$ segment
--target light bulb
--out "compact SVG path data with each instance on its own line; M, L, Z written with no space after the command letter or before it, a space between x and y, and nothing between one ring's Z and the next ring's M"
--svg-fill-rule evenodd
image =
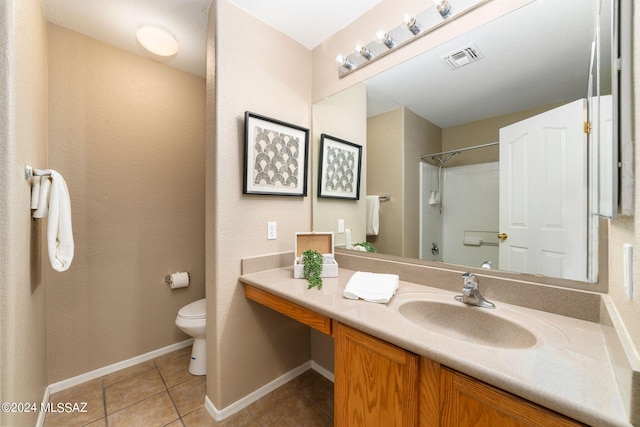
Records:
M376 32L376 36L375 37L377 42L381 44L383 44L389 49L393 49L391 48L395 47L395 43L393 39L389 34L389 33L383 30L380 30Z
M369 60L373 59L373 55L371 52L362 42L358 42L355 47L355 51L357 52L366 59Z
M421 27L419 23L416 19L416 18L410 15L406 14L405 13L403 20L404 23L409 30L413 35L418 35L421 31Z
M349 70L353 69L354 67L353 63L350 62L347 57L342 54L338 54L336 57L336 62L338 66L343 67Z
M433 1L436 6L438 11L444 20L448 18L452 15L452 8L450 3L449 0L433 0Z

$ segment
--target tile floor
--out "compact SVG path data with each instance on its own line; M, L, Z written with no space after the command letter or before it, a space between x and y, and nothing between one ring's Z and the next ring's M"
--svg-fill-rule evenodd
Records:
M43 427L72 427L76 426L99 427L129 426L160 427L223 427L246 426L250 427L287 426L333 426L333 383L313 370L309 370L223 421L215 422L209 415L204 407L206 388L206 377L189 375L188 368L191 346L157 358L53 394L50 399L51 404L87 402L86 412L48 412Z

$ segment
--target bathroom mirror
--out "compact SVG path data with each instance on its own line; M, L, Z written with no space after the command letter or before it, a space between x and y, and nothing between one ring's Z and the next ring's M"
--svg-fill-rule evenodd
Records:
M478 268L486 261L485 267L587 282L598 282L598 216L601 212L596 182L604 182L597 174L604 168L589 164L604 148L594 134L584 137L586 149L578 153L567 150L546 156L552 162L566 162L568 158L578 158L582 163L577 174L582 181L579 204L582 208L579 233L584 241L578 243L564 236L565 250L579 254L580 272L570 276L563 275L563 265L542 271L527 271L518 267L502 268L499 248L504 241L497 237L505 231L500 229L500 189L512 184L518 178L502 176L500 146L500 130L577 101L593 112L593 98L606 100L597 104L602 117L609 117L604 125L595 124L600 132L608 132L609 158L617 158L611 122L616 113L611 101L612 1L563 0L562 2L536 1L379 74L365 81L368 124L363 175L366 179L366 194L381 196L379 235L366 237L381 253L413 259L437 261ZM403 167L396 184L392 184L396 172L385 166L391 156L401 156ZM565 175L542 177L548 191L564 184ZM545 197L544 185L539 196L512 191L518 197L530 197L528 204L554 205L532 197ZM338 221L341 215L339 206L332 205L336 218L328 221L326 208L322 213L322 225ZM516 168L542 168L538 163L529 163L520 163ZM599 39L596 45L596 22L600 22ZM317 225L316 203L314 207L314 230ZM313 116L323 114L319 104ZM349 89L333 96L343 98ZM345 242L337 233L337 243ZM579 193L571 189L567 196ZM408 142L407 135L415 139Z

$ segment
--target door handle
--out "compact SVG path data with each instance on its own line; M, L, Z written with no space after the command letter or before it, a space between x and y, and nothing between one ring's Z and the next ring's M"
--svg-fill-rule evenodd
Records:
M508 237L509 236L505 233L499 233L497 236L500 241L503 241L507 239Z

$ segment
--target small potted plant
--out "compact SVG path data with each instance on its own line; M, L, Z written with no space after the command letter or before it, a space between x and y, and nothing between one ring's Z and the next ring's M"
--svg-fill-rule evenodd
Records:
M302 253L303 274L305 279L309 282L308 289L315 287L321 290L323 282L321 276L323 268L323 256L318 252L314 250L307 250Z

